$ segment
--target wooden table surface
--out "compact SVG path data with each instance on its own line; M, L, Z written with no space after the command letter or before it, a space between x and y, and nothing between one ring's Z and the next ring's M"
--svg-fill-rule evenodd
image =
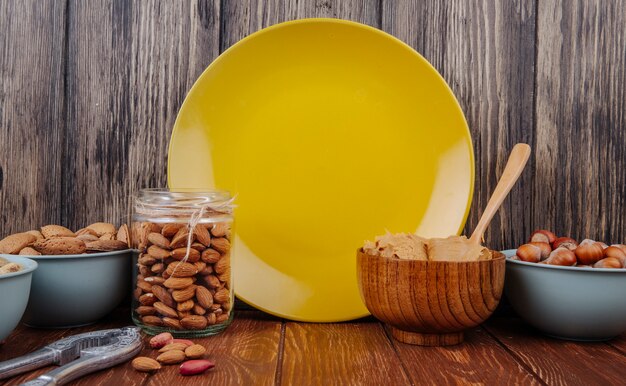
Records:
M491 318L486 324L467 333L465 344L442 348L411 346L394 341L384 326L371 317L353 322L330 324L311 324L286 321L255 311L239 311L232 325L221 335L195 340L208 348L208 358L215 361L216 367L203 375L188 377L179 376L177 365L164 367L154 375L135 372L129 363L89 375L73 383L75 385L170 385L174 384L253 385L305 385L360 384L383 385L454 384L520 384L617 385L626 383L626 335L604 343L581 343L557 340L542 336L515 317L500 316ZM129 312L120 308L105 320L95 325L75 329L43 330L19 326L0 348L0 361L30 352L50 342L77 333L106 328L119 327L130 324ZM50 369L46 368L8 380L5 385L16 385ZM155 352L147 347L142 354L155 357Z

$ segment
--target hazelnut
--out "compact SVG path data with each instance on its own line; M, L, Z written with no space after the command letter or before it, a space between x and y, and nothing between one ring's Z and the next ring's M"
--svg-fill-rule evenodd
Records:
M530 242L529 244L539 247L541 251L541 260L543 260L547 259L549 255L552 251L552 248L550 244L546 242Z
M530 242L544 242L550 244L552 244L556 239L557 238L555 234L547 230L535 230L532 234L530 238Z
M602 247L600 243L594 242L593 243L585 242L584 245L581 241L581 243L574 251L579 265L591 265L602 259L604 256L604 252Z
M573 239L568 237L558 237L552 244L553 249L555 250L559 248L559 247L563 247L568 249L572 251L576 249L578 246L577 242Z
M519 247L516 252L516 256L522 261L530 262L535 263L540 262L542 253L541 248L532 244L524 244Z
M612 257L608 257L601 260L600 260L593 265L594 268L622 268L623 266L619 259Z
M572 266L576 264L577 260L576 255L572 251L565 247L561 247L552 251L547 259L543 263L551 265L568 266Z
M619 260L622 265L622 267L626 267L626 252L620 248L616 246L611 246L604 249L603 253L606 258L614 258L618 260Z

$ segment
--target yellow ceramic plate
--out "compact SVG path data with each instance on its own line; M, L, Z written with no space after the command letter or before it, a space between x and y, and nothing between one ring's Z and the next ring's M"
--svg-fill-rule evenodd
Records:
M473 191L473 155L470 135L462 111L444 80L427 61L407 45L380 30L352 22L330 19L310 19L284 23L259 31L237 43L215 60L196 82L180 110L170 143L168 176L170 188L221 188L237 194L236 235L233 265L235 292L242 300L274 315L301 321L343 321L367 315L356 284L356 250L365 241L385 232L417 232L423 236L446 236L457 233L464 224Z

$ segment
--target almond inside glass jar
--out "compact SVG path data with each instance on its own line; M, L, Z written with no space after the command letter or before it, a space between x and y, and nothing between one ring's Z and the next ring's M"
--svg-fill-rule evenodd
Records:
M133 284L133 307L132 314L134 322L148 333L155 334L167 331L177 336L205 336L218 333L225 329L232 319L234 297L233 293L231 267L232 233L232 207L230 196L223 192L191 192L143 191L136 200L131 233L136 262Z

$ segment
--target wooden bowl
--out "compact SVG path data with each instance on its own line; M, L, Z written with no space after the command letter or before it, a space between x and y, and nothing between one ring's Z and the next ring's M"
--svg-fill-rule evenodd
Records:
M425 261L392 259L369 255L359 249L357 253L357 276L362 299L368 309L375 317L389 325L394 338L405 343L427 346L439 346L459 344L463 341L463 331L481 324L490 316L498 304L503 290L505 271L505 257L501 252L492 251L495 257L491 260L468 262Z

